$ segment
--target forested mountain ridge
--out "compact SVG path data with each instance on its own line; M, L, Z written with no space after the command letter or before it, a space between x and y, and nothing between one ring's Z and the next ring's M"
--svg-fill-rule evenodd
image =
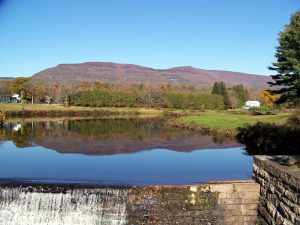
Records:
M130 64L124 64L101 62L85 62L87 63L73 64L61 64L55 67L49 68L39 72L33 75L33 78L39 80L51 83L59 83L63 84L67 83L72 84L82 82L121 83L134 83L157 84L167 84L167 83L183 85L192 85L201 88L207 88L212 86L215 81L224 81L229 86L241 84L249 88L260 89L268 86L267 82L271 80L271 78L267 76L256 75L236 72L198 69L190 66L180 67L176 67L168 69L156 69Z

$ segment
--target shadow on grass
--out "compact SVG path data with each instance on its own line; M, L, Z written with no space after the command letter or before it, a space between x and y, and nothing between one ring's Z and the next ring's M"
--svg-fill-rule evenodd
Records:
M237 138L240 143L245 144L247 153L251 155L300 155L300 112L298 109L287 121L287 123L282 125L263 123L260 122L253 125L247 125L246 127L242 127L238 128Z

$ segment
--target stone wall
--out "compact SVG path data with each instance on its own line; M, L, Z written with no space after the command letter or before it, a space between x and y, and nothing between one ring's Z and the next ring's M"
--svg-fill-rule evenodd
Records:
M133 189L129 196L129 202L128 207L130 218L130 224L154 224L173 225L177 224L188 225L237 225L255 225L257 221L257 211L259 195L259 185L251 181L241 181L239 182L223 182L206 184L194 186L156 187L149 187Z
M0 224L12 225L27 224L43 225L41 224L80 225L86 224L93 225L140 225L138 224L170 225L255 225L257 221L257 211L259 195L259 185L253 181L241 181L237 182L222 182L191 186L163 186L120 188L111 188L107 187L99 188L59 187L55 186L51 187L39 186L0 186Z
M254 156L254 163L253 178L261 185L260 196L259 211L260 223L263 225L277 225L281 224L286 225L300 225L300 169L296 167L286 166L280 164L274 160L274 157L269 156Z

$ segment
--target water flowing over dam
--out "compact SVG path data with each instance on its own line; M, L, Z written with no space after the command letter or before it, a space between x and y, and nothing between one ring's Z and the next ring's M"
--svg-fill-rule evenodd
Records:
M19 224L26 225L85 225L89 224L90 225L119 225L126 224L126 207L125 200L129 190L123 189L106 188L63 190L57 191L48 189L48 191L40 187L38 188L7 187L0 189L0 225L15 225Z

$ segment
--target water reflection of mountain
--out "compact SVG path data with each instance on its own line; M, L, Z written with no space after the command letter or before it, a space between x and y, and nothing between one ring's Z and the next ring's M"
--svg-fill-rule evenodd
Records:
M161 148L184 152L188 152L201 149L213 149L239 147L241 145L233 141L224 142L216 137L206 135L202 135L189 131L170 128L167 126L164 119L152 118L139 119L135 118L118 118L116 119L98 119L76 120L47 121L45 122L25 122L17 124L7 124L6 129L1 131L0 140L9 141L13 141L17 147L21 148L35 145L39 145L56 151L62 153L76 153L90 155L106 155L137 152L147 150Z

